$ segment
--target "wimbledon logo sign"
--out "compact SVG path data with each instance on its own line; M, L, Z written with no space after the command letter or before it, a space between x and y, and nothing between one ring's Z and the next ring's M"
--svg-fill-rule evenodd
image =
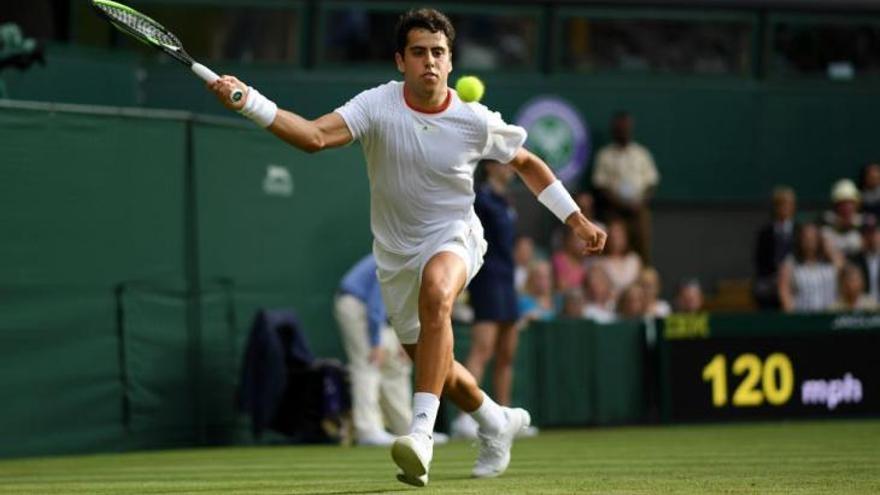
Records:
M555 97L541 96L530 101L523 106L516 118L516 124L526 129L528 133L526 147L546 161L560 180L564 182L571 182L585 169L590 146L589 130L586 123L579 113L570 103Z

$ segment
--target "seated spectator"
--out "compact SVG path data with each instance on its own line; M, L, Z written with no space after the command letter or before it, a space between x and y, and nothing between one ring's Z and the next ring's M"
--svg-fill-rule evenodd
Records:
M519 296L519 312L522 318L529 320L552 320L556 314L555 303L553 295L553 285L550 264L542 260L534 262L530 265L525 286L525 292Z
M520 293L524 292L525 282L527 277L528 269L534 258L534 244L531 237L524 235L520 235L515 239L513 251L514 265L514 284L517 292Z
M655 268L651 267L644 267L641 272L637 282L643 287L646 303L646 316L657 318L664 318L671 313L671 308L668 302L664 300L658 299L661 288L661 284L659 274Z
M585 245L584 241L577 237L570 228L565 228L561 248L552 255L552 259L553 273L555 277L556 286L555 287L557 291L564 291L568 289L580 287L584 276L584 266L585 255L583 254Z
M864 166L862 170L860 183L862 203L861 204L861 211L866 214L872 216L875 220L880 219L880 163L874 162Z
M863 240L864 250L856 256L852 258L852 262L861 270L863 278L866 284L867 293L875 303L880 304L880 228L873 222L868 222L863 229Z
M641 272L642 264L641 258L631 248L625 223L618 220L614 220L608 223L608 236L603 256L596 259L595 264L602 266L611 280L613 297L617 297L623 289L635 282Z
M578 288L572 288L563 292L562 297L562 308L560 317L568 319L580 319L584 317L585 300L582 290Z
M780 305L779 301L777 280L779 267L784 259L791 253L794 237L795 223L794 219L796 203L795 191L788 187L782 186L774 189L772 196L772 219L758 231L754 254L755 270L755 279L753 287L753 293L759 309L778 309Z
M621 294L616 305L617 319L637 319L646 317L647 308L645 293L645 289L640 284L636 283L624 289Z
M703 310L704 298L701 285L697 279L688 279L681 283L678 288L675 301L675 310L679 313L697 313Z
M813 223L799 225L796 231L793 252L781 265L779 276L779 292L782 309L787 312L817 312L826 311L836 302L837 273L844 260L827 239L820 235L818 227Z
M854 265L847 263L841 268L838 280L838 299L833 305L831 309L835 311L876 311L877 305L871 297L864 292L864 281L861 270Z
M863 216L858 211L860 197L859 192L854 183L848 179L841 179L835 183L832 192L833 209L824 213L824 220L825 224L822 229L822 234L830 243L832 248L846 256L855 256L862 248L862 241L860 230L863 224Z
M611 282L606 271L602 266L597 265L593 265L588 268L584 282L584 293L586 302L584 306L583 317L601 323L608 323L615 320L614 305L614 297L611 288Z

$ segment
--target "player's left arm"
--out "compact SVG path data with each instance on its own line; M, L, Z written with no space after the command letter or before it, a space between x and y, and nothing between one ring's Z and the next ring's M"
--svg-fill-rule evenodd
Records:
M540 157L521 147L510 163L527 186L537 197L544 204L566 224L573 229L576 235L585 241L586 245L585 249L587 253L594 254L600 253L604 247L607 234L584 216L562 184L558 181L550 168Z

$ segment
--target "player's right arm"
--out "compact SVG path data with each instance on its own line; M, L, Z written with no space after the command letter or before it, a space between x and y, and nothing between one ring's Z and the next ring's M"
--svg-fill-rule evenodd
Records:
M308 120L292 112L279 109L275 119L268 128L274 135L286 142L304 151L311 153L330 148L342 146L351 142L353 138L348 127L342 117L336 112L329 113L313 121Z
M280 109L273 109L274 118L261 124L280 139L297 148L311 153L330 148L346 145L352 141L353 137L343 118L336 112L327 114L315 120L309 120L292 112ZM213 83L209 83L208 87L225 107L233 111L240 112L247 107L249 99L255 97L244 83L234 77L225 75ZM241 89L245 91L246 97L237 102L232 102L228 95L235 89ZM268 102L263 96L257 96Z

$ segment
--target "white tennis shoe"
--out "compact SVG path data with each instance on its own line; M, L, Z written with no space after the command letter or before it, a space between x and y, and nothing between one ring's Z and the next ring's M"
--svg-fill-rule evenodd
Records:
M514 409L505 407L504 412L507 422L503 429L497 435L489 435L478 431L479 449L478 457L471 474L477 478L488 478L498 476L505 472L510 462L512 444L515 437L523 430L529 427L531 421L530 414L524 409L518 408Z
M430 436L418 433L412 433L399 437L393 443L391 451L392 458L401 471L397 476L398 481L419 487L427 486L428 481L428 474L433 454L433 440Z

